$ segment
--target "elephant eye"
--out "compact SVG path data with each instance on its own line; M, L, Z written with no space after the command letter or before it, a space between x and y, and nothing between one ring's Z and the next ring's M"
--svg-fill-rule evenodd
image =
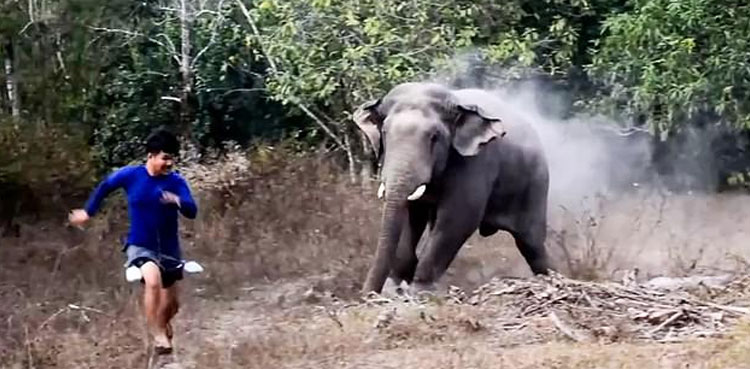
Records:
M433 144L438 141L439 137L439 133L437 131L433 131L430 136L430 140Z

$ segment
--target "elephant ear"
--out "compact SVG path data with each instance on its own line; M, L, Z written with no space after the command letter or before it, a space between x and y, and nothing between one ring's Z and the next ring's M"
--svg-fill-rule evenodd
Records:
M453 136L452 143L453 147L463 156L474 156L479 153L481 146L496 138L501 138L507 133L503 126L499 117L491 115L483 109L476 105L470 104L460 104L457 106L459 113L456 120L455 132Z
M382 118L378 112L377 109L381 102L381 99L374 99L366 102L359 106L357 110L353 114L353 120L366 136L376 157L379 157L381 152L381 134Z

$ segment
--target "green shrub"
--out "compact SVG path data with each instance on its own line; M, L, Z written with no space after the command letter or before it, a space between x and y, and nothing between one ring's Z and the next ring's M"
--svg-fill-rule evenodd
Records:
M95 166L88 146L84 137L61 125L24 122L11 123L0 121L0 222L9 225L13 218L22 213L33 212L37 214L46 211L57 211L86 195L94 183Z

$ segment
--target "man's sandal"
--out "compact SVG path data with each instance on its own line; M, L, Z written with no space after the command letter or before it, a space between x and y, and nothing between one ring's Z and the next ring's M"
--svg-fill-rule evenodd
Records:
M154 352L158 355L166 355L172 353L173 349L171 346L171 342L167 342L167 345L163 345L162 343L158 343L154 342Z
M167 355L172 353L173 349L172 347L158 346L158 345L154 347L154 352L158 355Z
M173 349L171 343L171 338L169 338L168 334L165 334L166 338L167 338L166 342L162 342L162 340L160 339L156 339L156 337L154 337L154 352L158 355L164 355L172 353Z

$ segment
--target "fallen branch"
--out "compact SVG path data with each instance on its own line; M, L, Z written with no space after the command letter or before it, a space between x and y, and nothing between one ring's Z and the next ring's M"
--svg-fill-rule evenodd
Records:
M49 317L43 322L40 325L37 329L37 332L41 330L48 324L58 316L63 313L69 310L67 307L60 309Z
M750 315L750 308L727 305L718 300L706 301L691 294L689 288L664 291L630 281L625 285L618 282L589 282L570 279L552 272L549 276L530 279L496 279L480 287L467 296L459 291L452 291L450 297L459 304L465 303L475 305L501 304L504 312L513 315L513 320L526 320L536 317L547 316L557 329L568 337L576 341L584 339L561 320L554 311L561 308L576 316L576 320L582 327L622 326L623 330L633 334L633 338L659 341L691 337L697 334L720 334L733 322L744 316ZM740 280L715 289L715 297L723 294L734 302L739 298L736 290L750 292L750 280ZM596 328L588 328L596 336Z
M343 331L344 326L340 319L339 320L338 315L335 311L328 309L324 308L329 318L335 322L339 328Z
M68 304L68 307L72 310L77 310L93 312L107 316L109 316L109 314L97 309L80 306L73 304Z
M701 303L719 310L736 314L743 315L750 315L750 309L746 308L737 307L731 306L726 306L713 303L709 302L699 302Z
M558 330L566 336L576 342L583 342L584 340L577 335L574 331L563 323L559 318L553 310L548 315L551 320Z
M649 332L650 336L661 330L670 324L674 322L683 315L683 311L678 311L658 326Z
M34 363L34 359L32 351L32 343L30 339L29 338L29 333L28 326L24 326L25 336L25 344L27 352L28 361L28 365L29 369L34 369L35 367Z

